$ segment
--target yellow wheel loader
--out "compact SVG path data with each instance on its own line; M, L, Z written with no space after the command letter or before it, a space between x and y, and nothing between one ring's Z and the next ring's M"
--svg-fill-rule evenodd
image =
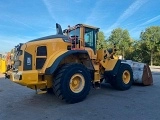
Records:
M6 55L4 54L0 54L0 73L5 73L7 68L6 67Z
M11 52L9 52L5 54L0 54L0 73L5 74L6 72L7 71L11 69L13 62L13 55L15 55ZM13 51L13 50L12 49L12 51Z
M121 62L121 60L115 59L114 60L113 56L116 50L114 47L111 53L106 50L96 50L96 45L98 38L98 34L99 28L83 24L78 24L72 27L68 27L68 28L62 31L60 24L56 24L57 34L55 35L48 36L29 41L26 43L20 44L15 48L14 59L14 63L11 69L6 72L6 78L10 79L14 82L27 87L36 90L38 94L45 93L49 90L53 90L53 91L57 97L69 103L75 103L84 100L89 93L91 84L96 88L101 86L101 81L109 82L114 88L121 90L128 90L132 86L133 80L133 75L132 68L127 64Z

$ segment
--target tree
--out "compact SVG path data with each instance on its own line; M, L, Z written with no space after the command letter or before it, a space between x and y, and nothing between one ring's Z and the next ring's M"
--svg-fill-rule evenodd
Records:
M147 52L148 50L147 46L146 48L146 43L140 40L139 41L135 41L132 47L133 49L133 50L130 55L131 56L131 60L139 62L148 63L149 63L149 53Z
M97 50L101 49L106 48L107 44L106 43L104 34L101 30L99 33L98 31L98 35L97 46Z
M151 53L150 54L150 63L152 67L154 61L153 59L156 54L156 52L160 52L160 26L154 26L146 28L144 32L142 31L140 36L141 40L142 41L144 42L148 50L147 52Z
M110 44L116 44L117 49L117 51L118 49L117 54L119 54L123 55L123 59L124 59L124 55L127 50L128 50L132 43L132 39L130 37L128 30L124 30L120 28L117 28L112 31L110 36L108 40Z
M131 40L130 44L129 42L129 47L125 52L125 59L132 60L134 59L134 53L135 49L137 46L138 42L136 40L132 39Z

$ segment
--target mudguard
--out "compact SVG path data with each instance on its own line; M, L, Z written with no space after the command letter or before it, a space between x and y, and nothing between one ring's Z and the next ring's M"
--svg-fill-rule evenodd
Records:
M72 55L86 54L89 58L88 52L84 50L71 50L67 51L62 51L52 56L52 59L49 60L48 68L46 65L45 74L53 74L62 60L68 56L74 54Z
M119 68L121 64L121 60L115 60L114 64L112 66L109 62L107 68L105 70L104 75L107 76L116 76L118 72ZM110 66L112 67L109 67Z

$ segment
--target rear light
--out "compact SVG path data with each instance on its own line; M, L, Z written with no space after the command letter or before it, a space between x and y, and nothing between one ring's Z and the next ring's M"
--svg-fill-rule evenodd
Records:
M18 80L22 80L22 75L20 74L14 74L14 79Z

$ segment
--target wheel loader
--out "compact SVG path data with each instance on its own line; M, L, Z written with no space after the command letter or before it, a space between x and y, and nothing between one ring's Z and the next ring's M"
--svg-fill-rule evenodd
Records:
M84 100L89 93L91 86L95 88L101 88L101 82L104 81L111 84L115 89L122 90L128 90L132 86L133 80L133 74L131 66L125 63L118 59L114 59L113 56L117 50L114 46L111 52L103 49L97 50L96 45L98 38L98 34L99 28L83 24L78 24L72 27L68 26L68 28L62 31L61 27L57 22L56 25L57 34L36 39L29 41L25 43L21 43L15 47L14 59L14 63L11 69L6 72L6 77L14 82L32 89L36 90L36 93L40 94L48 92L53 91L58 98L67 102L68 103L75 103Z
M13 62L13 56L14 56L12 52L9 52L5 54L0 54L0 73L5 74L6 72L7 71L11 69ZM13 52L13 49L12 50Z
M6 55L4 54L0 54L0 73L5 73L6 71Z

